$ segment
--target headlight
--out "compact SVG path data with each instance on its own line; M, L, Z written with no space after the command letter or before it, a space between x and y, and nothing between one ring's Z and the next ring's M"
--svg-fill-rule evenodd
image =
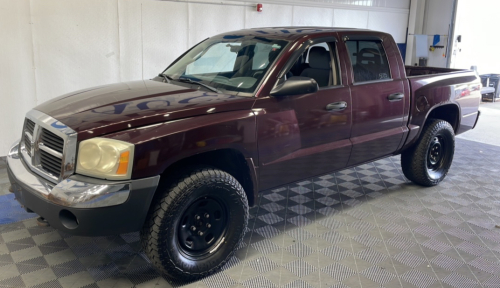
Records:
M118 180L130 179L131 175L133 155L134 155L134 145L129 143L117 140L104 138L95 138L83 141L79 144L78 159L76 169L76 173L103 179Z

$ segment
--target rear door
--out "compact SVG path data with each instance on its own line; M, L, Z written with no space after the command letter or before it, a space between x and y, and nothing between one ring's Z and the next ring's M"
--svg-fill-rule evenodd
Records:
M342 43L345 47L348 56L344 59L350 72L350 84L352 99L352 124L351 141L353 146L348 166L356 165L388 155L396 152L406 131L405 126L405 106L409 98L409 93L406 89L405 84L404 74L399 71L399 63L397 57L401 57L392 39L383 39L370 35L352 35L344 34Z

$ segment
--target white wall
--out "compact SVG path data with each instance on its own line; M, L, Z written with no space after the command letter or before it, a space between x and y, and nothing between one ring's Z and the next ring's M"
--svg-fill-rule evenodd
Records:
M100 85L120 81L119 69L120 65L119 38L117 27L118 17L116 1L89 0L80 1L43 0L45 1L31 1L31 14L35 72L37 99L37 105L66 92L92 86Z
M451 68L470 69L471 66L477 66L479 74L494 73L500 74L500 58L497 53L500 42L499 32L497 28L498 16L498 11L500 11L500 1L484 0L477 0L473 1L467 0L459 0L458 5L455 34L457 36L462 34L462 42L458 43L455 38L453 39L455 45L453 51L454 55L452 59Z
M21 131L23 123L23 115L35 105L37 96L36 93L33 57L32 26L30 16L30 6L28 1L6 1L2 0L0 3L0 113L1 117L0 126L0 155L6 155L10 144L17 138L21 138Z
M410 0L327 0L323 1L293 0L272 0L264 2L264 12L255 12L255 2L218 1L211 3L204 0L192 1L110 0L0 0L0 116L0 156L5 155L12 142L20 137L24 115L32 107L65 93L88 87L122 81L152 78L185 50L207 37L223 32L245 28L285 25L289 26L310 25L367 28L391 33L399 44L405 42Z

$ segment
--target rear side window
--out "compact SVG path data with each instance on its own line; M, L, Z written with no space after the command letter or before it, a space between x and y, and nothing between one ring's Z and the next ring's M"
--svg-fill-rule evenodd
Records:
M381 41L369 40L364 40L356 41L348 40L346 44L352 64L354 77L354 82L363 82L388 79L391 78L387 57Z

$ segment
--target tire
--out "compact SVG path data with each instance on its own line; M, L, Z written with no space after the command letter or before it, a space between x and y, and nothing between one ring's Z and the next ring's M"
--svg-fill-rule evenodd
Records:
M449 123L443 120L433 119L429 119L423 130L420 138L413 147L403 152L401 158L401 164L404 175L413 182L420 185L429 187L439 184L446 176L452 163L455 149L455 137L453 128Z
M212 168L200 168L180 177L168 190L160 184L159 189L164 188L152 207L141 233L141 243L144 251L158 271L168 278L184 281L195 280L209 275L219 270L231 257L244 236L249 216L248 202L243 188L234 177L223 171Z

